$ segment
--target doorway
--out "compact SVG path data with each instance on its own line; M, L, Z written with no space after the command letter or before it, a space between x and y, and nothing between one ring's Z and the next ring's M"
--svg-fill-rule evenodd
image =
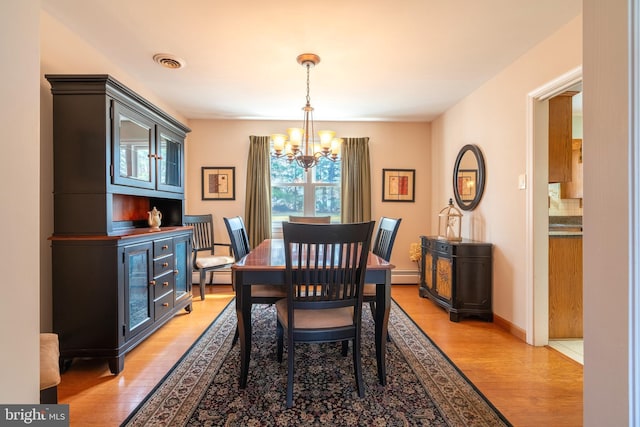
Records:
M527 155L526 174L528 178L526 197L526 217L525 224L527 281L526 285L527 307L526 342L532 345L539 346L549 345L549 197L548 193L549 159L548 137L549 121L549 99L582 82L582 67L578 67L528 94L527 111Z
M549 346L583 365L583 259L582 219L583 215L582 108L582 82L549 99L549 231Z

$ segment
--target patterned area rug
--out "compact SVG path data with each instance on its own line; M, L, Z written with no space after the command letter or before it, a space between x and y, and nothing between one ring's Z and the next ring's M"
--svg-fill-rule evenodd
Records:
M509 426L511 425L393 301L388 328L392 340L387 347L387 386L378 384L371 313L366 305L363 314L362 360L366 394L362 400L356 395L351 354L342 358L340 344L297 344L294 396L294 407L286 410L286 347L283 363L276 363L275 310L273 306L253 306L253 346L247 389L238 389L239 365L239 346L230 347L236 326L235 305L233 300L192 347L122 425L131 426L311 426L319 425L344 426Z

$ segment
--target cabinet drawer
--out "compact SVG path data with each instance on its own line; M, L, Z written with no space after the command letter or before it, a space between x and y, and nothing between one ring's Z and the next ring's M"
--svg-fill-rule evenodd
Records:
M442 253L451 255L453 246L451 244L444 242L436 241L435 244L435 250Z
M451 255L453 252L453 245L449 242L444 240L440 240L434 237L430 238L422 237L422 248L429 252L438 252L442 254L446 254Z
M158 320L171 312L173 308L174 296L172 291L161 298L154 301L154 320Z
M173 270L174 261L173 254L159 259L154 259L154 277L157 277L169 271Z
M433 240L422 237L422 246L423 248L428 250L431 249L435 249L435 243L437 243Z
M162 257L168 255L172 253L172 239L163 239L154 241L154 258Z
M161 297L170 292L174 292L175 282L175 277L172 271L154 279L155 285L153 286L153 290L154 294L152 298L157 299Z

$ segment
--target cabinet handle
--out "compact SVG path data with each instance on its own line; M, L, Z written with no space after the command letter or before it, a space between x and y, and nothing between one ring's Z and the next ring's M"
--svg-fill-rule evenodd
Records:
M148 158L154 158L157 156L154 154L148 154Z
M162 248L162 250L166 250L170 247L167 245L163 245Z
M179 270L177 269L175 270L174 271L174 275L178 275L179 274Z
M165 282L167 281L163 282L163 286L165 286L165 287L169 285L169 282Z
M162 267L167 267L170 265L166 262L164 262L163 264L162 262Z
M157 155L155 156L157 160L161 160L164 158L161 156Z
M163 307L167 307L170 305L167 303L163 303L162 305Z
M156 281L155 280L152 280L148 283L152 286L155 286L156 285Z

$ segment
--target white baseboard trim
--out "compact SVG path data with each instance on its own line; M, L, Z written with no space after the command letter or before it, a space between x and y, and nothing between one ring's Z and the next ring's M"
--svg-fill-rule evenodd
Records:
M392 284L409 284L418 285L420 278L420 273L416 270L401 270L394 269L392 272Z

